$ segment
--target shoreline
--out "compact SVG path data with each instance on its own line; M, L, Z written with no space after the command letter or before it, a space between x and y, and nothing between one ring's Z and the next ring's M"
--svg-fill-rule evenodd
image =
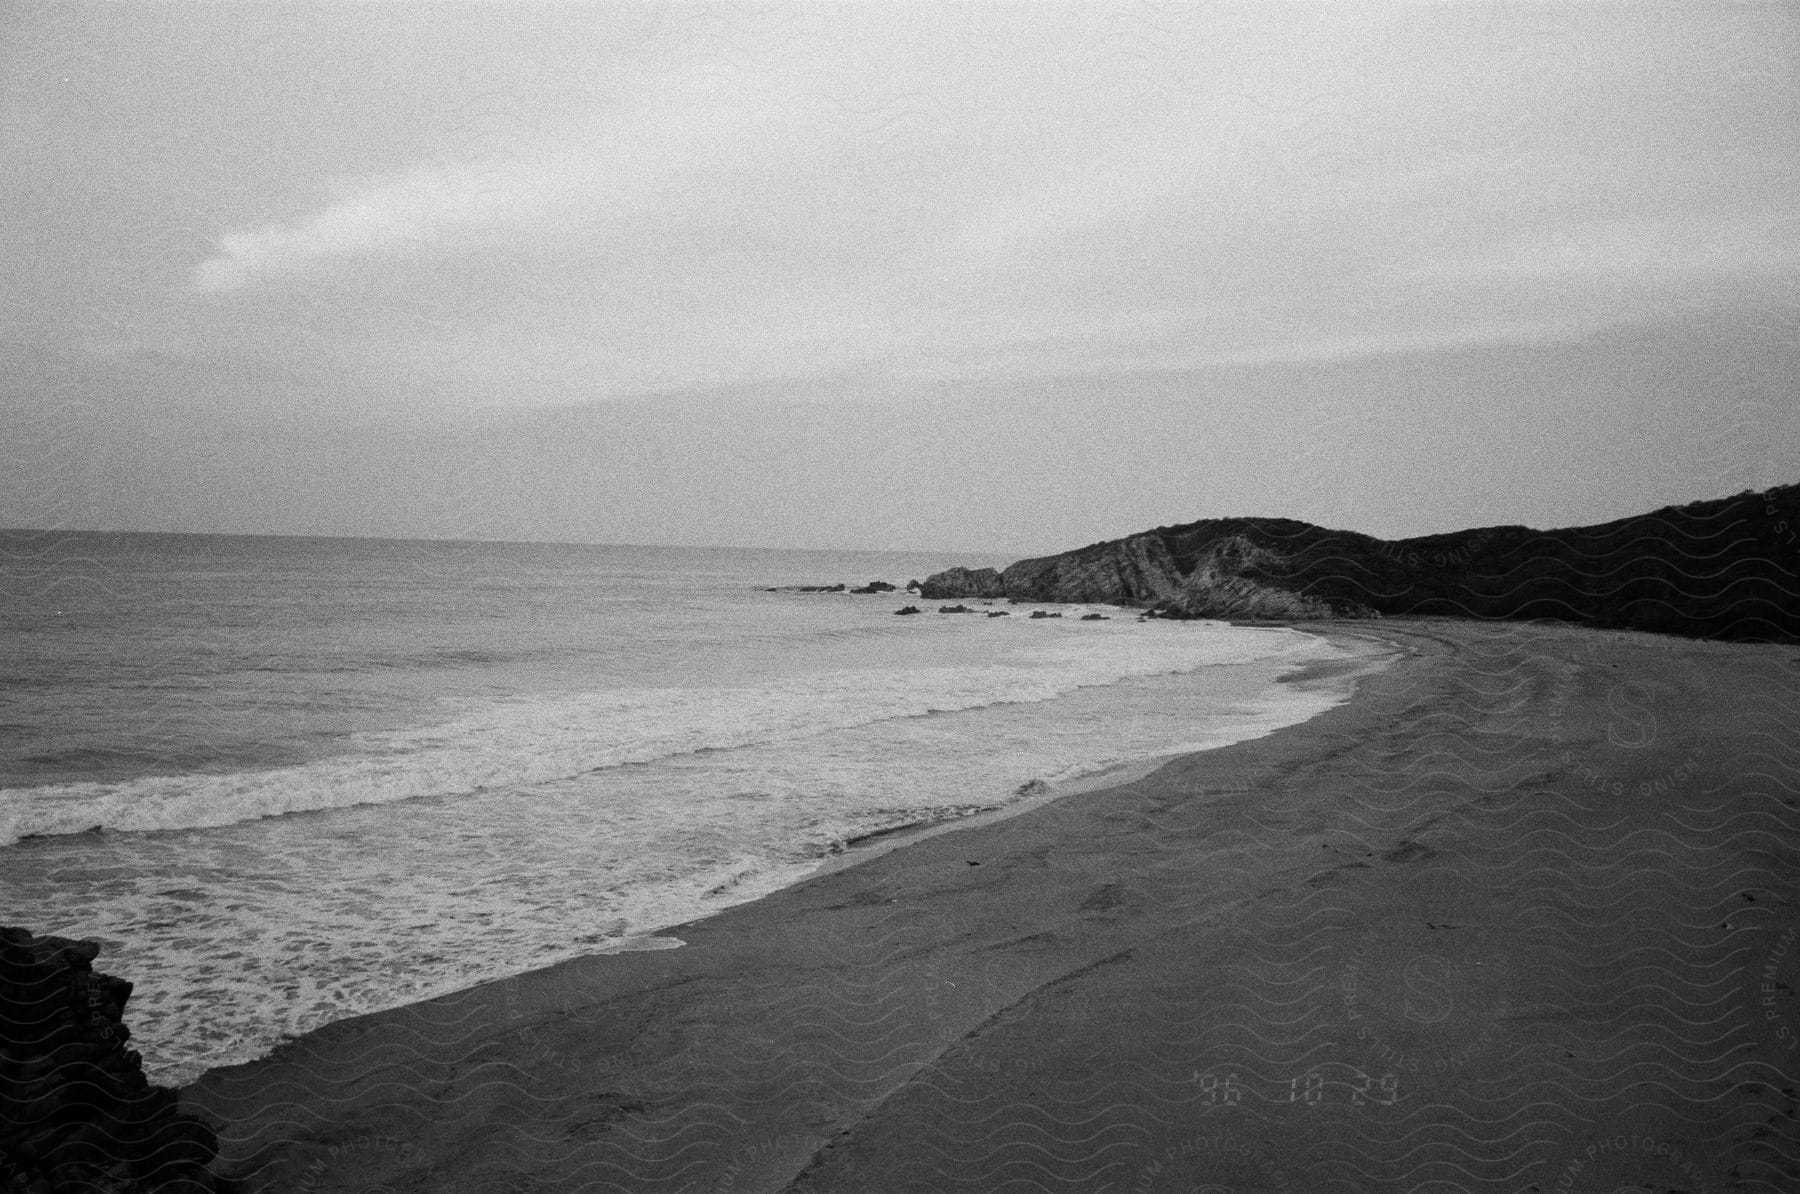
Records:
M740 755L680 757L550 787L521 823L508 824L523 807L497 783L484 792L257 819L214 831L122 832L22 846L17 920L102 940L109 962L140 985L134 1032L152 1080L176 1089L216 1066L249 1062L321 1023L417 1002L577 956L629 950L662 928L805 879L849 838L901 822L915 827L979 809L1017 803L1020 787L1037 777L1055 784L1120 759L1214 737L1189 732L1216 722L1235 734L1310 712L1324 701L1275 689L1274 677L1297 659L1337 653L1308 636L1202 627L1060 627L945 626L928 653L880 642L855 663L965 657L964 642L982 641L970 663L1001 657L1047 661L1046 670L932 671L915 679L896 669L834 706L802 695L840 721L904 708L904 720L878 718L843 735L780 734ZM446 734L451 780L486 747L479 735ZM55 875L70 864L76 877L116 864L126 882L58 885ZM1172 675L1213 658L1270 657L1214 670L1217 684ZM429 753L394 761L404 778L443 765ZM232 860L216 877L204 867L219 849ZM727 738L733 723L722 717L706 738ZM322 783L319 804L348 795ZM614 786L630 799L589 799Z
M979 824L952 821L757 900L666 931L688 947L582 959L316 1030L258 1062L209 1072L181 1092L184 1106L221 1126L222 1158L255 1189L469 1189L980 1189L1053 1177L1085 1188L1148 1189L1175 1178L1265 1189L1404 1184L1420 1149L1491 1188L1552 1187L1593 1137L1621 1124L1689 1141L1697 1108L1735 1123L1768 1110L1741 1070L1784 1071L1752 991L1734 992L1722 1019L1717 958L1695 936L1722 907L1764 936L1800 924L1791 884L1800 833L1791 801L1757 787L1741 760L1772 750L1753 710L1797 706L1792 650L1557 627L1395 619L1305 626L1407 652L1357 683L1355 697L1303 722ZM1710 1029L1664 1023L1609 960L1625 946L1654 961L1658 948L1692 968L1653 975ZM1743 1136L1684 1151L1723 1189ZM1639 866L1632 834L1646 833L1680 865ZM1627 1071L1647 1049L1662 1066L1650 1095ZM1718 1095L1716 1054L1729 1046L1739 1084ZM1361 1140L1361 1179L1333 1148ZM1543 833L1575 864L1541 865ZM1761 1155L1786 1181L1797 1149ZM1604 1165L1656 1165L1655 1152L1609 1156ZM1591 1156L1584 1175L1622 1185ZM1620 891L1644 905L1621 921ZM1632 746L1620 725L1654 731ZM1557 1114L1516 1117L1535 1100Z
M473 987L527 975L582 956L600 957L645 950L676 948L684 943L670 933L823 875L862 864L889 851L945 833L1011 818L1066 796L1137 780L1190 750L1179 748L1144 757L1115 762L1062 778L1032 779L1018 786L965 789L978 798L961 809L992 801L989 807L930 818L931 809L916 810L925 817L862 833L787 866L760 895L736 894L736 903L715 903L711 909L669 908L601 940L586 938L559 955L517 958L518 970L489 969L422 990L415 988L393 1002L355 1009L337 1006L334 1021L263 1037L254 1056L246 1050L206 1068L214 1069L257 1064L281 1043L337 1023L451 996ZM1332 640L1296 628L1265 625L1255 629L1279 632L1275 657L1225 662L1226 677L1248 668L1256 674L1247 685L1228 678L1221 690L1231 692L1200 725L1218 725L1214 733L1226 736L1273 732L1258 725L1224 725L1248 712L1253 722L1263 717L1316 716L1319 707L1288 712L1288 690L1331 693L1337 701L1350 699L1352 685L1346 678L1376 666L1388 656L1356 639ZM1090 692L1142 680L1170 679L1185 682L1212 672L1214 663L1171 673L1150 673L1090 687ZM177 1089L198 1082L208 1070L189 1067L181 1072L153 1076ZM1279 652L1297 649L1302 659L1280 659ZM1305 658L1309 653L1327 653L1330 658ZM1018 707L1030 709L1036 702L1020 702ZM292 814L304 818L321 813Z
M1356 651L1350 658L1300 661L1274 677L1274 685L1312 691L1342 686L1339 702L1302 721L1284 725L1260 735L1200 751L1181 750L1114 764L1069 780L1042 786L1044 790L983 811L930 823L894 826L847 841L840 852L821 859L812 869L780 889L744 903L727 906L700 918L648 929L585 955L389 1008L334 1021L289 1039L261 1057L208 1070L177 1089L183 1093L205 1086L215 1074L259 1068L309 1038L364 1020L398 1014L493 987L530 981L592 958L616 958L624 954L676 949L688 944L682 934L744 909L757 906L826 877L871 864L886 855L934 839L1009 821L1075 796L1107 791L1137 783L1179 760L1262 739L1301 726L1354 699L1357 681L1405 658L1407 647L1352 623L1323 630L1312 623L1261 622L1225 624L1259 630L1286 630L1314 637L1338 649Z
M1405 659L1410 652L1404 644L1349 623L1324 629L1308 622L1229 622L1225 625L1258 630L1285 630L1319 639L1337 649L1356 652L1348 658L1300 661L1274 677L1274 686L1309 691L1339 689L1339 700L1302 721L1282 725L1260 735L1201 750L1179 750L1112 764L1097 771L1043 786L1042 790L994 808L929 823L899 825L846 841L838 853L824 857L810 870L782 888L743 903L726 906L699 918L648 929L584 955L381 1010L334 1021L285 1040L260 1058L209 1069L177 1089L185 1104L192 1102L189 1092L206 1087L215 1075L260 1069L308 1040L347 1025L410 1012L493 988L527 984L590 960L682 948L695 928L761 905L839 873L874 864L883 857L935 839L1001 824L1078 796L1106 792L1138 783L1181 760L1261 740L1305 725L1355 699L1356 682ZM245 1167L233 1149L222 1148L220 1156L237 1160L228 1170L234 1177L245 1177ZM252 1175L252 1189L280 1190L282 1184L258 1185Z
M816 868L793 885L873 860L880 855L932 837L1004 821L1071 796L1138 783L1178 759L1280 733L1328 712L1335 704L1302 721L1279 726L1267 733L1203 750L1177 750L1113 764L1062 782L1042 785L1042 790L976 813L928 823L895 826L846 841L841 851L820 861ZM1348 631L1312 635L1342 650L1347 642L1364 647L1364 653L1347 659L1306 661L1293 665L1291 670L1275 677L1275 685L1307 691L1328 690L1343 681L1339 704L1354 700L1357 681L1405 657L1405 647L1375 635ZM1308 633L1302 624L1263 623L1249 628L1267 629L1286 628Z

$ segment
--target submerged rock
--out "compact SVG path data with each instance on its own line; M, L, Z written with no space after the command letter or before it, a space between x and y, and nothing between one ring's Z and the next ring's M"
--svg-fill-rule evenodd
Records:
M976 611L964 605L959 604L955 605L942 606L937 610L941 614L949 614L972 613Z
M910 615L919 614L922 612L919 607L911 605L907 605L895 611L896 615Z

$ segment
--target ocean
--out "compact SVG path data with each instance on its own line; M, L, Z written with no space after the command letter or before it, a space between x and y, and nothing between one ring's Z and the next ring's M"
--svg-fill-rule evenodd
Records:
M1007 562L960 555L33 531L0 532L0 923L102 942L101 969L136 983L127 1018L151 1078L170 1085L265 1052L290 1033L588 954L679 945L662 930L795 883L866 835L994 810L1132 762L1259 736L1335 705L1342 693L1284 687L1276 677L1337 649L1300 631L1138 620L1134 611L1061 606L1062 618L1029 619L1033 606L974 603L977 614L947 614L903 591L875 595L769 592L770 587L920 578L943 567ZM927 612L896 618L909 599Z

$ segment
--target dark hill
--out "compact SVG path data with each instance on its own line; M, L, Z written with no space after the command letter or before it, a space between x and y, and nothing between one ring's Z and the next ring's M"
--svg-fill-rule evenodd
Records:
M1594 526L1544 530L1505 525L1390 541L1287 519L1225 517L1166 527L1048 557L1019 561L1000 573L953 570L927 578L920 591L925 599L1003 595L1014 600L1107 602L1141 607L1172 617L1267 618L1392 615L1434 615L1486 619L1545 619L1727 639L1800 641L1800 484L1681 505Z

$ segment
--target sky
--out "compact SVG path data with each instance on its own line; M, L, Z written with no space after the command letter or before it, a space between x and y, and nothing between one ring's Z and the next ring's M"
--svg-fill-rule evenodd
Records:
M1800 479L1800 9L1790 3L1401 2L1103 3L41 3L0 8L0 526L990 552L1033 555L1208 516L1277 515L1392 537L1492 524L1573 525Z

